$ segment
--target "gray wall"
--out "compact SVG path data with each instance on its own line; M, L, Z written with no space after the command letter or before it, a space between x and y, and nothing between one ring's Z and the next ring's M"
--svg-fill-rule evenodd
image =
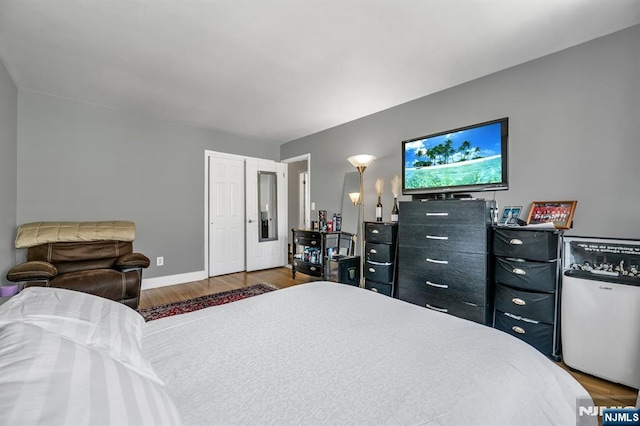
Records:
M137 233L134 248L152 258L152 266L143 274L147 278L194 272L204 270L204 150L211 150L276 160L279 154L277 145L262 143L213 131L66 100L19 89L18 98L18 135L17 224L34 221L131 220L136 223ZM156 256L164 256L164 267L155 267Z
M640 228L638 224L640 171L640 26L636 26L396 107L280 146L282 159L311 152L311 198L319 210L340 211L343 173L354 170L345 158L353 154L368 153L379 157L365 173L365 219L372 220L375 215L375 179L382 176L386 181L383 203L385 220L389 220L392 198L389 181L394 174L401 173L401 141L407 139L506 116L510 117L510 190L494 192L500 206L523 205L525 218L531 201L564 200L579 200L571 235L640 238ZM494 193L485 194L475 196L490 198Z
M17 176L17 103L18 95L17 88L1 60L0 62L0 283L6 283L5 276L7 272L15 263L15 255L14 242L16 231Z

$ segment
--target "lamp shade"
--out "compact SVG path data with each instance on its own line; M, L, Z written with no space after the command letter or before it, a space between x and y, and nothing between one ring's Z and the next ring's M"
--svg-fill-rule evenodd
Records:
M365 168L372 164L376 157L372 155L364 154L359 154L361 155L356 155L352 156L347 159L354 167L358 168L363 167L361 168Z
M356 205L358 202L360 197L360 193L358 192L351 192L350 191L349 196L353 204Z

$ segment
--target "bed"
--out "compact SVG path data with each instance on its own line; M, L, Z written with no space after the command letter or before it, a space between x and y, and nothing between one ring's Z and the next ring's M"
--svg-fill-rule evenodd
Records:
M242 424L292 424L551 425L577 425L577 403L592 404L587 392L571 375L522 341L497 330L410 304L355 287L325 282L313 282L186 314L144 323L135 311L105 299L61 289L29 288L0 307L0 424L8 424ZM580 417L580 424L598 424L595 416Z

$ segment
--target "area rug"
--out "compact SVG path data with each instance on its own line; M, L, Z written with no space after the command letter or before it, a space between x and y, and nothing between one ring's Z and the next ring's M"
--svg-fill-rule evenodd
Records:
M257 284L248 287L212 294L178 302L148 308L140 309L139 312L147 322L161 318L181 314L198 310L208 307L224 304L273 291L279 289L271 284Z

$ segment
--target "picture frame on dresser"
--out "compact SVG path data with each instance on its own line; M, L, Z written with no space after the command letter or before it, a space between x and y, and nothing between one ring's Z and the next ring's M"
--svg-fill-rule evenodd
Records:
M529 225L547 223L552 222L556 229L570 229L572 226L573 219L577 204L576 200L570 201L536 201L532 202L529 212L527 223Z
M508 226L514 226L519 225L517 221L519 217L522 210L522 206L505 206L502 212L501 218L498 224Z

